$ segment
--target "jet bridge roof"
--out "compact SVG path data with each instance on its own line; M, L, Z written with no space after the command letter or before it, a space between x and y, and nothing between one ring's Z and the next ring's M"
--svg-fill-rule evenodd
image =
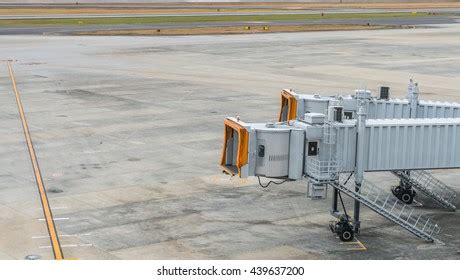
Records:
M370 127L371 126L403 126L422 125L426 126L431 125L460 125L460 119L456 118L425 118L423 119L370 119L366 120L366 126Z

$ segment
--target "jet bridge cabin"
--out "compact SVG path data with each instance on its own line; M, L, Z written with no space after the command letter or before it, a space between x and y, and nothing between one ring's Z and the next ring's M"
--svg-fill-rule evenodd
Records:
M238 175L243 178L249 176L259 176L273 178L278 178L301 179L303 173L302 164L302 157L304 149L304 131L287 125L277 125L270 123L245 123L233 118L227 118L225 121L224 144L221 160L221 165L225 172L234 175Z

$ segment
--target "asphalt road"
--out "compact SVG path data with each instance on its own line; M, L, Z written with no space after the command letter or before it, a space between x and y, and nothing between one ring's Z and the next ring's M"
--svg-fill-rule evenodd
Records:
M154 13L124 14L115 13L107 14L54 14L44 15L40 14L34 15L0 15L0 19L38 19L61 18L90 18L113 17L146 17L153 16L157 17L168 16L218 16L247 15L277 15L281 14L285 15L298 14L318 14L323 12L327 14L366 13L409 13L415 10L413 9L384 9L386 10L378 9L304 9L300 10L282 10L278 11L256 12L204 12L178 13L166 13L162 14ZM422 13L426 12L443 13L449 13L460 14L460 8L438 8L436 9L416 9L417 12Z
M460 20L456 17L436 16L428 17L398 18L355 19L336 19L314 20L273 21L227 22L209 22L173 24L169 23L157 24L133 24L111 25L85 25L77 26L73 25L63 26L22 26L0 27L0 35L38 35L42 34L69 35L77 32L88 31L111 30L153 29L178 28L203 27L232 26L259 25L263 24L270 25L288 25L311 24L358 24L385 25L404 25L427 26L435 24L449 24L458 22Z

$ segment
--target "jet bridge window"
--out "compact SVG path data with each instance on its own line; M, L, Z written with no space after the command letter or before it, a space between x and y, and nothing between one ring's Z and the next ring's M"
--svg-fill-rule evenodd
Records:
M351 111L345 111L344 113L345 119L353 119L353 112Z
M309 142L308 145L308 156L317 156L318 154L318 142Z
M259 145L258 148L258 157L262 157L261 158L265 156L265 146L263 145Z

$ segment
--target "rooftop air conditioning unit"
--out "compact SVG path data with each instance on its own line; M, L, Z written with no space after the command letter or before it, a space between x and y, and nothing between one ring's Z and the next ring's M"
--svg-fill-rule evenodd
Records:
M304 121L309 124L314 125L320 125L325 123L325 118L327 117L323 114L319 113L307 113L305 114L304 115Z
M371 91L367 90L365 90L359 89L361 90L356 90L355 93L356 98L361 99L371 99Z

